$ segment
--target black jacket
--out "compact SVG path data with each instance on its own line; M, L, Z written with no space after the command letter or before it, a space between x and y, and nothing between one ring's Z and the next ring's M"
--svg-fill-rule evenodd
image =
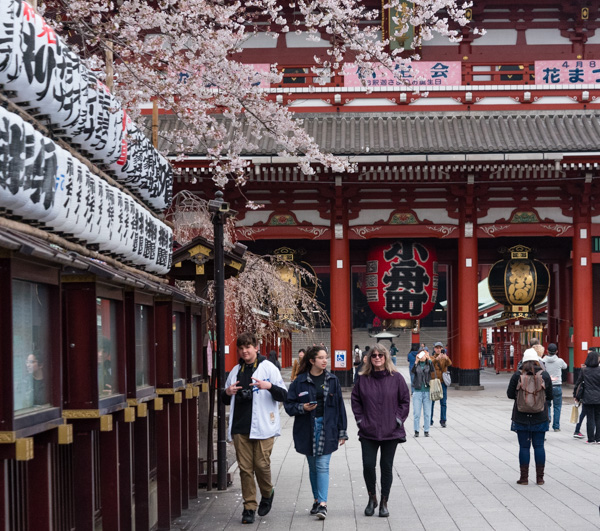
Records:
M518 411L516 403L517 391L517 386L519 382L522 371L518 371L512 376L507 389L507 397L514 400L513 410L511 420L520 424L540 424L548 421L548 401L553 400L552 383L551 378L547 372L540 367L536 369L536 373L543 370L542 377L545 384L546 404L543 412L537 413L523 413Z
M293 435L296 452L309 456L313 456L314 418L314 413L304 411L303 404L316 400L316 387L307 371L298 375L296 379L291 383L284 406L288 415L295 417L293 428ZM336 376L330 372L326 371L327 396L324 397L324 408L322 437L324 437L324 442L322 446L322 455L332 454L338 448L340 439L347 439L347 418L340 384Z
M414 376L412 383L412 387L417 390L421 389L424 386L428 388L430 387L430 381L436 377L435 369L431 360L427 360L424 366L420 367L418 359L417 361L411 370L411 371Z
M582 401L585 404L600 404L600 367L584 367L581 371L574 388L575 390L582 379L584 382L584 393Z

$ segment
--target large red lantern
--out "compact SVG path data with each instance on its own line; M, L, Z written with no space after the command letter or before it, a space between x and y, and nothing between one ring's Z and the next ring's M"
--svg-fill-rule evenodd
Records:
M377 245L368 252L366 286L367 299L372 310L379 318L392 320L403 319L416 320L425 317L433 308L437 299L438 285L438 264L436 250L427 244L402 241L395 241L391 243Z

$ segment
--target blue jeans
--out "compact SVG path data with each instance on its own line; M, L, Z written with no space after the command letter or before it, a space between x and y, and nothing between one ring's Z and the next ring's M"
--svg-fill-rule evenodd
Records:
M550 423L554 417L554 422L552 422L552 429L560 429L560 418L562 403L562 387L557 385L552 387L553 397L553 409L554 411L552 415L551 401L548 402L548 412L549 421Z
M445 422L447 419L446 415L447 407L447 387L442 380L441 382L443 393L443 397L440 401L441 414L440 418L440 422ZM434 409L435 401L433 401L431 405L431 419L435 418L434 417Z
M415 389L413 393L413 405L414 427L414 431L417 432L420 430L420 420L421 410L423 410L424 422L424 431L429 432L431 421L431 401L429 392L429 388L425 391L420 391Z
M545 431L535 431L537 432L519 430L517 432L520 449L519 452L519 464L525 466L529 466L530 462L530 448L533 444L534 452L534 457L536 465L545 465L545 452L544 445Z
M329 466L331 454L317 456L307 456L309 468L309 476L314 498L318 503L326 503L328 495L329 473ZM317 448L318 447L323 425L323 417L316 417L314 424L314 435Z

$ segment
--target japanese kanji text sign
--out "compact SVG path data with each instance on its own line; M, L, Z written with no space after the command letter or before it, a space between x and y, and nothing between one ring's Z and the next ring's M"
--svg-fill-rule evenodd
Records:
M432 310L437 298L438 284L438 267L437 256L434 248L426 244L402 241L396 241L388 244L382 244L370 250L367 262L366 287L367 299L371 308L376 315L383 319L419 319L424 317Z

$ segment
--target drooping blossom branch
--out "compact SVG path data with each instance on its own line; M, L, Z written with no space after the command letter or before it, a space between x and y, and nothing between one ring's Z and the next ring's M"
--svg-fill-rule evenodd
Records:
M246 264L244 271L237 276L226 279L227 307L229 317L233 318L239 330L254 330L262 337L275 333L280 334L283 329L287 334L293 330L312 331L317 325L328 323L328 316L315 296L314 290L309 290L304 287L318 285L318 279L310 272L300 265L280 259L276 256L260 256L246 251L244 257ZM207 202L184 190L174 197L172 206L168 214L175 227L174 233L176 241L182 244L186 244L198 235L213 242L213 228ZM233 248L234 236L234 225L231 219L224 230L226 248ZM198 294L214 302L214 286L212 282L207 285L207 292ZM180 283L181 288L193 291L193 283Z
M243 185L251 168L243 155L254 148L264 136L272 138L281 154L295 156L302 171L308 174L314 173L314 165L323 165L337 172L352 172L356 167L345 158L324 153L287 108L270 99L260 87L261 82L278 83L282 77L275 64L266 72L256 72L253 66L241 63L236 57L246 40L260 33L276 37L289 31L306 32L317 40L323 34L331 40L326 58L316 57L313 72L323 76L342 71L344 64L350 62L359 65L368 76L376 62L400 81L411 59L397 49L389 52L389 39L380 39L378 20L383 12L368 8L358 0L256 0L224 2L217 0L123 0L116 3L105 0L45 0L41 9L46 9L57 30L81 48L90 67L102 70L104 66L104 52L109 42L115 58L116 93L135 120L139 116L141 106L156 98L161 108L178 117L178 128L160 133L169 141L169 154L203 153L209 157L215 183L222 188L230 181ZM390 38L394 39L407 33L409 25L415 27L413 45L414 49L437 33L460 41L460 28L468 23L465 12L470 3L458 4L456 0L413 0L411 9L403 8L403 0L387 0L383 7L385 16L394 20L397 30Z

